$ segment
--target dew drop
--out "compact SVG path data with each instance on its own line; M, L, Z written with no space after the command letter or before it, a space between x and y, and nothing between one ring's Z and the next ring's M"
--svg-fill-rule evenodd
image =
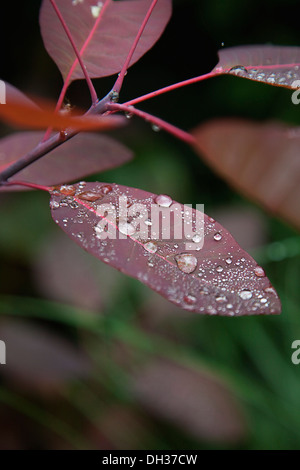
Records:
M80 193L76 196L80 199L85 200L91 202L93 202L103 197L102 196L102 195L95 193L91 191L85 191Z
M234 73L236 75L243 75L248 73L247 69L243 66L241 65L237 65L233 67L229 70L229 73Z
M226 306L227 309L232 309L233 307L234 306L230 303L229 302Z
M151 127L154 132L159 132L161 129L158 125L154 124L152 124Z
M264 292L272 294L276 296L277 295L275 289L272 287L266 287L264 290Z
M118 103L119 97L119 93L117 91L113 90L110 94L111 101L116 103L117 101Z
M147 220L143 222L148 226L151 226L152 224L153 223L149 220Z
M223 267L219 265L219 266L216 267L216 271L219 273L221 273L223 271Z
M99 17L100 12L103 6L103 3L102 2L98 2L97 5L92 6L90 7L91 9L91 13L92 15L95 19Z
M157 251L157 247L156 243L155 243L151 241L148 242L144 244L144 248L149 252L151 253L155 253Z
M202 239L202 237L200 236L201 235L195 234L192 239L193 242L195 243L199 243Z
M54 210L59 208L60 206L60 205L57 201L53 201L51 200L49 204L50 205L50 209Z
M126 235L130 236L134 234L136 230L134 226L134 225L131 224L127 222L121 222L123 221L119 222L119 231L125 235Z
M207 313L213 315L217 314L217 310L213 307L212 306L208 306L207 309Z
M264 304L267 303L267 299L265 298L263 298L259 301Z
M75 186L71 185L61 185L59 189L60 193L67 196L72 196L74 195L76 190Z
M232 263L232 259L230 258L228 258L224 261L229 265Z
M184 253L179 255L175 256L175 259L177 263L179 269L183 272L188 274L194 272L197 266L197 261L196 257L191 254L187 253Z
M190 294L189 294L185 296L184 297L183 299L185 303L189 305L193 305L195 304L197 299L196 298L196 297Z
M79 204L75 201L74 201L69 204L70 208L75 209L79 207Z
M225 296L219 295L217 296L216 297L216 301L219 303L226 302L227 300L227 298Z
M213 237L215 241L220 241L222 239L222 235L218 232L213 236L215 237Z
M112 186L110 185L102 185L100 189L101 193L105 195L111 192L112 190Z
M239 294L240 297L244 300L250 300L248 299L252 298L252 292L246 289L242 291Z
M159 195L155 198L155 201L159 206L164 207L170 207L172 203L172 200L170 196L163 194Z
M256 266L256 268L254 270L255 275L258 277L263 277L265 276L265 272L263 268L259 266Z

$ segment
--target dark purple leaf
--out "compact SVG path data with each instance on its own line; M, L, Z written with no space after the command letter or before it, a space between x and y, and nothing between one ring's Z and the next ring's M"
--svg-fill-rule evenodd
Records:
M197 141L196 150L207 163L211 166L235 188L250 198L256 201L273 214L281 217L300 229L300 161L299 157L300 141L299 128L293 128L273 123L262 123L233 119L218 119L199 126L194 132Z
M76 136L12 177L9 181L24 181L44 185L52 185L77 180L89 175L116 167L132 159L132 152L124 146L108 136L87 133ZM32 149L40 142L44 134L43 132L20 132L8 136L0 140L0 170L2 170L7 166ZM24 187L18 186L1 186L0 191L13 191L17 189L24 189Z
M67 187L63 186L52 193L50 204L53 219L72 239L90 253L126 274L134 277L182 308L200 313L236 316L242 315L280 313L280 302L264 271L247 253L243 251L230 234L219 224L205 215L203 233L196 220L202 220L200 212L177 203L168 196L155 194L133 188L114 184L108 185L104 183L87 183ZM156 222L160 211L164 222L162 231ZM184 222L190 225L184 227L185 237L181 235Z
M272 85L290 88L299 88L299 83L293 85L293 81L300 80L300 48L295 46L250 45L220 49L218 53L220 60L213 70L216 74L221 73L227 73L249 79L266 83Z
M245 422L241 409L232 392L220 378L206 370L199 370L188 367L160 358L149 365L136 376L133 388L137 400L149 411L157 417L168 421L198 439L210 441L235 442L244 438L246 433Z
M114 74L120 71L151 3L151 0L136 0L111 1L106 9L101 13L101 3L94 0L74 1L57 0L56 3L71 33L77 48L81 49L92 30L99 15L101 15L99 23L82 57L90 77L95 78ZM76 57L73 49L52 6L48 0L44 0L40 12L40 28L45 47L49 54L56 63L65 79ZM159 0L150 18L131 61L131 65L134 63L152 47L162 34L171 15L172 5L171 0ZM81 69L78 64L72 75L72 80L85 78Z

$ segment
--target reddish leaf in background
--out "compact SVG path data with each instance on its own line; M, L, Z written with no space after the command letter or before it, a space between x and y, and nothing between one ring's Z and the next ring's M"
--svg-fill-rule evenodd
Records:
M196 150L207 163L211 166L235 188L262 205L273 214L281 217L300 230L300 161L299 157L300 139L300 129L273 123L261 123L238 119L219 119L211 121L199 126L193 133L197 140Z
M18 89L12 85L4 81L5 85L6 104L10 104L11 103L16 102L25 106L30 106L33 108L38 109L38 106L22 92Z
M150 0L137 0L110 1L107 8L101 13L104 2L98 2L94 0L74 1L57 0L56 3L71 33L78 50L81 49L92 30L99 16L100 20L83 55L83 61L91 78L97 78L114 74L119 72L123 65L144 18L151 3ZM52 6L49 1L43 0L40 12L40 28L45 47L49 54L57 65L65 79L76 57L74 51ZM171 16L172 6L171 0L159 0L142 35L132 59L131 66L152 47L162 34ZM81 68L77 65L72 76L71 80L84 78Z
M197 250L201 236L197 231L192 238L175 239L174 235L175 225L173 220L179 214L181 224L183 207L167 196L159 196L142 190L114 184L96 183L76 184L65 191L65 187L53 191L50 204L53 219L69 236L87 251L104 262L137 279L182 308L200 313L235 316L257 314L280 314L280 303L277 295L261 267L245 252L241 248L229 233L220 224L204 215L204 247ZM144 238L139 238L139 230L145 232L145 226L151 231L153 223L151 205L162 211L162 216L169 217L171 209L173 219L167 221L167 227L171 227L171 240L155 239L154 234L144 233ZM116 238L104 238L106 224L108 229L115 227L114 223L107 222L100 214L101 208L117 209L117 223ZM133 210L129 217L119 214L119 196L126 196L127 207ZM190 227L195 231L195 220L196 211L191 208L194 218ZM186 242L190 245L196 244L194 249L187 251ZM140 204L141 209L136 213L134 204Z
M91 374L91 367L87 358L82 351L77 348L71 343L65 339L39 326L15 320L2 320L0 324L0 331L1 339L10 345L9 357L4 373L9 377L16 381L21 383L25 388L43 391L50 392L62 387L67 381L86 378Z
M71 112L67 113L54 113L55 104L49 102L44 100L39 100L40 107L34 106L30 100L27 104L23 99L19 101L18 97L14 96L12 100L8 100L7 103L0 106L0 119L14 126L26 128L39 129L45 129L49 127L59 130L70 128L76 131L85 131L94 130L105 131L119 126L125 124L126 120L119 116L113 116L105 117L93 115L85 116L72 116Z
M139 373L137 373L133 384L133 392L140 403L158 418L163 419L177 426L184 431L198 439L203 439L208 441L235 442L245 438L246 432L245 421L239 405L233 394L226 384L215 374L202 369L198 370L160 358L151 363Z
M221 73L227 73L252 80L266 83L272 85L290 88L298 88L299 84L293 87L293 82L300 79L300 48L295 46L250 45L248 46L241 46L221 49L218 52L220 60L213 70L216 74Z
M132 152L122 144L107 136L87 133L78 135L66 142L61 146L55 149L39 160L17 173L10 181L22 181L49 186L66 182L75 181L84 177L116 167L125 163L132 158ZM8 136L0 140L0 171L36 146L44 136L44 132L19 132ZM22 186L0 186L0 191L11 191L29 189Z

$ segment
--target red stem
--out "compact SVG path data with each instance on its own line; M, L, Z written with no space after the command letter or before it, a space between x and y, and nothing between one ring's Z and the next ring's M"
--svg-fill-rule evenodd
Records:
M156 5L158 0L152 0L152 2L142 23L140 27L136 37L132 45L124 64L122 68L114 85L113 90L118 93L120 93L124 78L135 50L142 34L146 26L154 8Z
M81 67L89 88L91 96L92 103L96 103L98 99L96 91L84 65L81 57L91 38L100 20L103 15L103 11L106 7L110 0L106 0L106 1L102 8L93 28L90 33L83 46L79 52L71 34L71 33L54 0L50 0L51 3L66 33L76 55L76 58L73 63L65 80L59 97L55 109L56 114L60 110L68 87L70 82L71 77L76 66L79 63ZM49 127L46 132L44 136L42 141L45 142L49 137L52 131L52 127Z
M192 135L171 124L167 123L167 122L148 113L141 110L137 109L132 106L128 106L124 104L111 103L107 106L110 111L122 111L127 113L131 113L136 115L166 131L183 141L191 145L195 145L196 139Z
M209 73L196 77L179 82L165 87L154 91L131 100L123 104L125 104L129 106L134 105L140 102L153 98L157 96L173 90L201 81L206 79L211 78L219 74L215 72L209 72Z
M50 0L51 3L66 33L75 53L78 61L81 67L83 73L88 85L90 91L92 102L94 103L98 100L97 94L90 78L81 58L81 52L79 52L68 27L55 2L55 0ZM76 58L75 61L76 63Z
M46 186L36 184L27 182L19 181L8 182L10 181L4 183L4 186L10 186L15 185L28 187L33 189L42 190L48 192L50 192L53 188Z

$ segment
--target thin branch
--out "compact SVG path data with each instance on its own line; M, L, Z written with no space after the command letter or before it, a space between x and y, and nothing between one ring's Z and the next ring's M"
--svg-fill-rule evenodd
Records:
M159 0L152 0L152 2L144 19L140 27L136 37L132 45L124 64L122 68L114 85L113 90L118 93L120 93L124 78L135 50L142 34L146 26L154 8Z
M209 73L202 75L173 84L146 94L139 97L126 102L125 104L129 106L134 105L141 102L155 97L168 92L171 91L175 90L182 87L217 76L220 73L213 72L209 72Z
M37 146L28 153L20 157L19 159L8 166L0 173L0 184L34 162L65 142L75 136L78 132L71 129L66 129L66 132L62 133L59 132L45 141L40 142ZM103 114L107 107L107 104L110 100L110 94L107 94L103 99L96 104L96 106L92 106L85 114L85 116L92 115Z
M141 110L137 109L132 106L128 106L125 104L112 103L107 106L109 110L114 111L122 111L130 114L134 114L142 118L146 121L149 122L158 128L157 130L163 129L169 133L173 135L179 139L193 146L196 142L196 139L192 135L173 125L159 118Z

